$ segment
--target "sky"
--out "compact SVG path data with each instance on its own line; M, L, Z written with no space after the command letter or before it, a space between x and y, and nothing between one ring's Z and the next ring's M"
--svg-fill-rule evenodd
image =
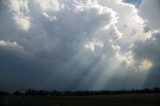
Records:
M140 7L138 6L140 5L142 0L123 0L123 2L128 3L134 4L136 7Z
M126 1L118 0L1 0L0 3L0 90L14 91L15 90L24 90L30 88L34 89L61 90L115 90L138 89L160 87L160 19L159 21L160 13L160 0L124 0Z

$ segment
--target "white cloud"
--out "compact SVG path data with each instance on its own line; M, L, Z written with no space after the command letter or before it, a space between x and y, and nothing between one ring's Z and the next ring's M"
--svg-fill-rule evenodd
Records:
M31 26L31 22L29 21L31 21L29 16L28 15L30 11L28 5L28 0L13 0L15 1L11 0L6 0L5 3L10 9L10 11L13 15L12 17L15 22L19 28L25 31L28 31L29 30Z
M19 16L15 16L14 19L16 23L19 27L20 28L21 28L26 31L28 31L30 27L30 23L31 24L29 20L31 18L27 17Z
M124 3L120 0L99 0L99 2L101 5L106 6L110 8L117 13L118 20L117 20L118 22L116 24L117 31L122 34L123 34L122 39L123 43L126 43L126 45L129 45L130 43L141 39L142 41L145 37L144 30L145 25L144 24L144 20L138 15L138 11L132 4L128 4Z
M104 46L103 42L98 41L94 40L92 41L86 42L88 43L84 45L85 48L92 51L93 52L98 48L103 48Z
M124 3L119 0L110 0L106 1L102 0L96 1L98 0L69 0L71 1L65 0L38 0L34 1L28 0L16 0L14 3L13 0L9 0L6 3L11 11L15 22L20 27L24 30L30 32L23 34L16 33L10 37L7 38L13 38L17 41L26 46L27 50L34 54L41 54L45 53L58 55L66 50L68 53L68 55L76 53L80 48L83 52L84 47L89 50L96 52L97 48L103 48L100 53L107 55L115 55L112 51L116 53L117 57L121 57L130 64L133 57L128 55L128 52L131 51L130 45L134 44L137 40L145 40L147 35L143 32L144 26L144 21L138 14L137 9L133 5ZM23 41L21 39L20 35L26 35L22 37ZM120 50L115 50L118 46ZM117 47L113 48L114 44ZM51 57L56 58L54 55ZM32 27L30 26L32 22ZM106 49L111 48L108 50Z
M21 53L26 54L25 50L24 50L23 46L19 45L15 40L14 42L8 41L0 40L0 48L5 50L9 50L11 52Z
M32 54L37 56L45 53L54 59L56 56L50 54L60 55L59 51L62 53L66 50L69 56L68 57L72 54L73 55L79 50L87 49L93 52L101 53L103 55L114 55L121 60L125 61L127 64L131 64L133 61L133 56L129 55L128 52L131 51L130 45L134 44L135 40L145 40L145 33L143 33L144 25L144 21L138 14L137 9L133 5L124 3L120 1L114 0L110 0L106 1L102 0L99 1L95 0L70 0L72 1L64 0L38 0L34 1L28 0L30 1L24 0L16 0L14 3L12 0L8 0L8 5L11 11L16 24L24 30L30 32L27 34L25 33L23 37L23 41L17 37L18 38L11 37L16 39L24 45L25 45L27 50ZM93 55L93 58L96 58L97 55ZM16 37L16 32L15 35L11 35ZM117 62L116 58L114 61ZM30 26L32 22L32 27ZM115 48L113 47L115 44ZM110 56L107 58L111 58Z
M147 59L145 59L140 63L139 68L141 71L145 71L149 70L152 66L153 65L152 62Z
M19 45L17 45L17 42L12 42L8 41L0 40L0 46L6 46L15 47L19 47Z
M112 47L115 51L115 61L117 61L117 64L125 64L123 65L127 68L131 68L131 67L136 69L137 66L135 65L135 61L132 51L128 51L124 53L121 51L121 47L118 45L112 44Z
M51 21L56 21L57 17L56 19L55 13L59 11L62 7L63 9L63 4L60 4L59 1L55 0L36 0L35 2L38 7L40 7L41 11L42 9L42 14Z

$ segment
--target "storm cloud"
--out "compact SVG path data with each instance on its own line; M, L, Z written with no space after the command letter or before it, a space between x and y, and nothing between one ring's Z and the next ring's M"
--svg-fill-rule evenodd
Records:
M158 17L159 17L158 12L159 6L155 6L153 7L154 3L159 4L158 0L152 1L142 0L142 2L139 9L132 4L126 3L120 0L13 0L2 0L0 3L0 71L0 88L3 89L13 90L10 88L17 89L25 89L30 88L39 89L80 90L122 89L129 89L149 87L160 86L160 80L156 80L160 74L158 71L159 67L159 31L160 29ZM155 15L151 15L151 13L155 13ZM146 8L146 6L151 8Z

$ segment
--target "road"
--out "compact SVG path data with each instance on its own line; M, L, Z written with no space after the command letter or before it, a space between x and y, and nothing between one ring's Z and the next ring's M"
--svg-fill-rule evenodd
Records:
M18 96L9 96L5 98L3 102L4 106L57 106L59 105L54 105L47 103L39 101L38 101L24 97Z

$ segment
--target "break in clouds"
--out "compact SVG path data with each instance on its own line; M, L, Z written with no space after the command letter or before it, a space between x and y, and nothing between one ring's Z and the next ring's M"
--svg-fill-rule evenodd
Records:
M133 4L125 3L120 0L1 0L0 3L0 89L7 89L7 90L32 88L37 89L83 90L120 89L129 89L150 87L160 87L160 81L159 79L160 75L159 68L160 70L160 19L159 21L160 13L159 11L160 7L160 0L142 0L141 4L136 8Z

